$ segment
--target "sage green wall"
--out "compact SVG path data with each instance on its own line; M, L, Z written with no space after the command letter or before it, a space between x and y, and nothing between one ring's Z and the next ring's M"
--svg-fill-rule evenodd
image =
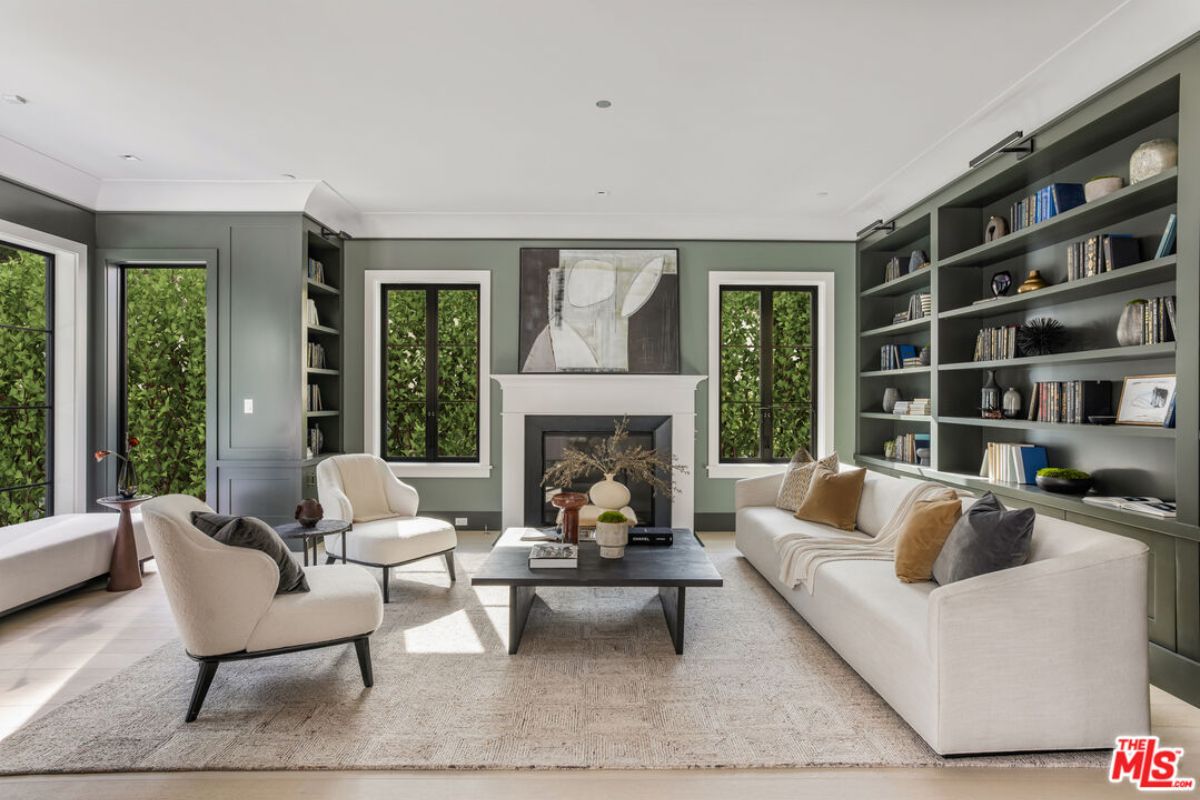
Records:
M492 276L491 348L493 374L518 372L518 286L519 252L522 247L666 247L679 248L681 307L681 370L687 374L707 374L707 275L712 270L773 271L831 271L836 273L835 320L836 331L835 384L839 410L835 420L835 444L842 453L852 454L853 436L854 346L855 339L854 252L853 243L801 242L468 240L353 240L345 246L345 311L344 420L348 450L363 449L363 349L364 271L370 269L410 270L451 269L491 270ZM423 507L445 511L499 511L501 496L499 390L493 383L491 461L496 468L489 479L411 479L421 493ZM698 390L696 506L697 513L731 513L733 509L733 480L708 480L703 465L707 463L707 389L703 382Z
M92 247L95 240L95 214L90 211L18 184L0 178L0 219L31 228Z

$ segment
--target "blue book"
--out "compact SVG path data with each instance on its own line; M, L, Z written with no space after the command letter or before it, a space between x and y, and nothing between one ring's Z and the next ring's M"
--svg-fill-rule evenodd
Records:
M1162 258L1172 253L1175 248L1177 221L1176 213L1172 213L1169 218L1155 255L1155 258Z
M1053 209L1053 214L1062 214L1076 207L1083 205L1086 201L1082 184L1074 183L1053 183L1049 187Z
M1039 446L1016 447L1017 457L1020 463L1018 482L1026 484L1036 484L1036 477L1038 470L1048 467L1048 459L1045 447Z
M919 354L915 345L907 344L898 345L900 358L902 363L904 359L918 357Z
M1176 427L1176 394L1172 393L1167 412L1163 422L1163 427L1172 429Z

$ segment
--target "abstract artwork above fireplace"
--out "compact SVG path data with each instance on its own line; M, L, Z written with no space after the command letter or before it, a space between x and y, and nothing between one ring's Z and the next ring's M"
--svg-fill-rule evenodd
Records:
M679 370L679 310L678 251L673 249L580 249L522 248L520 256L520 364L522 373L600 373L677 374Z

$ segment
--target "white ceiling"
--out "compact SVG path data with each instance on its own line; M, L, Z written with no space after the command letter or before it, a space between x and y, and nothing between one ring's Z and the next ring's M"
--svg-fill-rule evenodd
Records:
M968 159L1014 129L1032 129L1200 29L1200 4L1191 0L841 0L510 0L314 2L310 0L1 0L0 92L28 97L28 105L0 104L0 173L91 207L110 210L310 210L360 235L846 239L875 217L889 217L963 171Z

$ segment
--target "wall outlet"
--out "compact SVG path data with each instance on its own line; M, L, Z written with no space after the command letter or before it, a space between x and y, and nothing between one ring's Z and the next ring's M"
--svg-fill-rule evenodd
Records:
M243 401L243 413L249 415L253 414L253 398L245 398Z
M457 526L464 526L468 525L468 517L454 517L454 524Z

